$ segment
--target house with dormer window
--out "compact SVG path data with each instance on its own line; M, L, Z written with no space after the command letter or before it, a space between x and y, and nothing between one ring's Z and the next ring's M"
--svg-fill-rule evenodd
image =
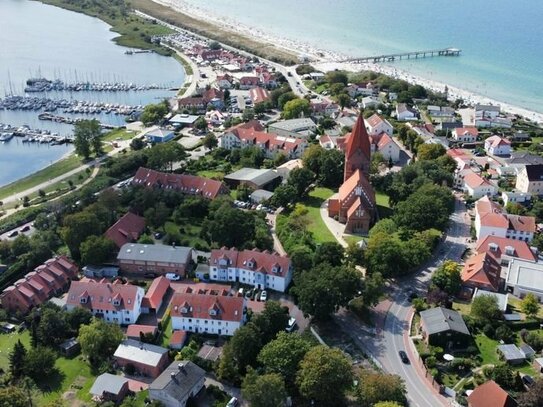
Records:
M232 336L236 330L245 323L246 310L245 299L242 297L235 297L224 295L217 295L210 293L179 292L174 295L170 304L170 313L172 321L172 329L196 333L213 334L227 336Z
M144 295L144 290L140 287L128 284L123 284L118 280L112 283L105 279L98 281L87 279L72 282L68 294L66 303L67 311L79 307L86 308L96 317L104 319L104 321L121 325L135 324L141 313L141 306Z
M229 249L224 247L220 249L212 250L210 260L209 271L210 279L214 281L233 282L250 285L260 289L269 289L282 292L285 292L292 278L293 271L290 259L288 257L267 251L260 251L256 249L239 251L235 248Z

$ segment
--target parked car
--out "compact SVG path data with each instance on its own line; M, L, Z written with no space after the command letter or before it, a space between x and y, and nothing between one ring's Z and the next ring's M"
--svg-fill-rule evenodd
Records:
M295 318L294 317L290 317L286 328L284 329L288 332L293 332L296 326L296 322L297 323Z
M240 289L239 287L238 294L242 296L244 295L244 291L245 291L243 287L241 288Z
M146 278L154 278L158 275L155 273L149 272L151 273L145 273L144 276Z
M239 405L238 400L236 397L232 397L226 405L226 407L237 407Z
M174 281L179 281L181 278L181 276L175 273L166 273L165 277L169 280Z
M399 354L400 358L404 364L409 364L410 362L408 357L405 351L401 350L403 351L399 351Z
M162 239L163 235L163 233L161 232L155 232L154 234L154 238L158 240Z
M535 383L534 379L529 375L528 376L527 374L522 376L522 382L523 382L525 386L530 387Z
M245 295L245 299L250 300L248 299L252 299L254 291L251 289L250 289L246 291Z
M26 225L20 229L20 232L26 232L30 230L30 225Z
M266 290L263 290L260 295L260 301L266 301L267 299L267 294Z
M7 236L11 238L17 236L19 232L15 230L11 232L11 233Z

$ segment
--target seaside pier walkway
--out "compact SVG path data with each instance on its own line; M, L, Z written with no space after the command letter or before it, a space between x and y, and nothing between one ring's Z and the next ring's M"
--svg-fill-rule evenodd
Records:
M355 57L339 61L338 62L363 63L374 62L372 63L385 62L391 62L404 59L414 59L438 56L459 56L461 52L461 49L449 47L450 48L427 50L400 53L363 57Z

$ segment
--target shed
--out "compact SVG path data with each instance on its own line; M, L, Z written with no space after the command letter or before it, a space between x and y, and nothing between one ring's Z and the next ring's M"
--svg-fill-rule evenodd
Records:
M223 347L211 345L209 344L204 344L197 354L197 356L205 360L208 360L214 362L218 360L222 354L223 350Z
M178 330L173 332L171 337L170 339L169 348L178 350L182 348L186 340L187 336L187 332L182 330Z
M94 400L99 401L108 401L121 402L128 392L128 379L121 376L115 375L108 373L104 373L97 377L93 385L90 390Z
M260 203L269 199L273 196L273 192L268 191L261 189L259 189L254 191L254 192L250 194L250 198L251 202L256 203Z
M530 359L535 356L536 352L535 351L531 346L527 344L524 344L519 347L519 348L522 354L524 355L525 359Z
M497 348L498 353L502 356L503 360L511 364L520 364L524 362L525 358L524 354L521 351L516 345L512 344L505 344L503 345L499 345Z
M170 130L162 129L158 129L147 132L145 136L148 142L153 143L161 143L169 141L173 139L174 137L174 132Z
M66 357L72 357L79 353L80 349L80 345L75 337L74 337L67 340L59 345L59 350L62 355Z

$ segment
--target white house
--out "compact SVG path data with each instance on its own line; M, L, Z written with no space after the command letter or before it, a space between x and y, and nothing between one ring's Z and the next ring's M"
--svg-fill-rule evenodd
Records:
M502 192L501 196L506 207L508 203L516 203L523 204L531 200L532 195L529 193L520 192L516 191L502 191Z
M535 295L539 302L543 302L543 263L530 261L516 258L513 258L510 262L508 267L506 281L506 286L508 290L512 291L514 295L520 298L524 298L526 294L531 293Z
M476 141L478 136L478 131L476 127L463 127L461 128L457 128L453 129L452 133L452 137L455 141L472 143Z
M366 129L368 130L368 135L373 136L378 135L382 133L385 133L392 137L393 131L393 127L387 120L382 118L377 114L373 114L372 116L365 120Z
M485 141L484 148L487 153L491 155L502 156L509 156L511 153L511 143L508 139L502 138L496 135L492 135L494 136L488 137Z
M217 281L239 282L243 284L252 285L260 289L269 289L282 292L285 292L292 278L293 271L290 259L288 257L266 251L261 252L256 249L239 251L233 248L229 249L224 247L217 250L212 250L210 260L210 279Z
M397 120L402 121L416 120L417 118L417 114L413 109L409 107L404 103L398 103L396 109L396 114Z
M244 324L246 312L245 309L245 300L242 296L236 297L206 293L205 294L183 292L179 293L175 293L170 304L172 324L172 329L198 333L232 336L237 329Z
M493 119L494 119L499 116L501 110L499 105L495 106L496 105L479 105L479 104L475 106L475 115L479 115L486 118Z
M377 136L370 137L372 142L372 152L377 152L381 153L386 160L390 160L393 162L398 162L400 157L400 148L393 138L386 133L382 133Z
M540 196L543 195L543 164L538 164L536 165L527 165L523 168L520 169L517 175L516 183L515 187L518 191Z
M381 103L377 97L373 96L365 96L367 97L363 97L361 102L362 108L367 109L365 108L370 108L378 106Z
M217 86L221 89L228 89L232 88L234 82L233 77L228 74L223 74L225 75L218 75L216 80Z
M489 181L482 177L478 174L472 171L464 175L463 181L464 185L463 188L466 193L471 197L475 199L481 198L486 195L489 196L495 195L497 192L497 187Z
M112 283L105 279L98 281L85 279L72 282L67 297L66 306L67 310L71 310L77 307L87 308L94 316L101 318L107 322L123 325L135 324L141 313L141 304L145 293L143 288L133 285L122 283L118 280Z

